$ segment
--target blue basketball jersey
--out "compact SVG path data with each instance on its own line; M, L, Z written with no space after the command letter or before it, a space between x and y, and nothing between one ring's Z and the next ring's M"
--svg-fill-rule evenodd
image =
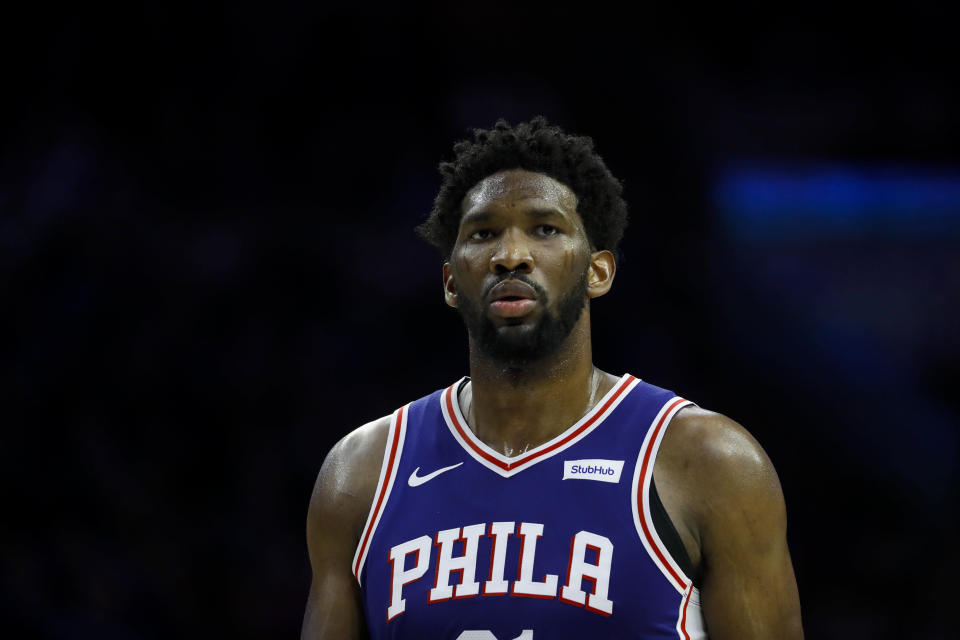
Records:
M392 416L377 490L352 564L361 586L365 615L371 639L544 640L580 637L698 640L706 638L698 592L664 545L651 518L649 490L658 449L671 418L690 402L627 374L579 421L552 440L514 457L506 457L481 442L469 428L456 399L460 382L400 408Z

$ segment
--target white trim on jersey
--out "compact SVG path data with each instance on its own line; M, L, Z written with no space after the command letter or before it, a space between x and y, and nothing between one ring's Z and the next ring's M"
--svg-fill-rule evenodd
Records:
M649 488L652 477L655 460L664 434L670 422L679 410L694 404L682 398L674 397L664 404L651 424L646 434L638 456L632 483L631 504L635 526L642 542L650 557L667 579L681 594L686 594L692 581L684 573L670 554L656 531L650 511Z
M352 566L355 577L360 584L362 571L372 539L384 511L395 481L405 438L407 421L408 404L395 411L391 417L380 474L377 486L367 519L354 556Z
M692 583L666 548L655 527L650 508L649 491L656 459L664 434L674 416L682 409L694 403L675 396L665 403L649 427L637 458L631 492L631 506L637 532L650 558L682 596L678 610L676 628L679 640L707 640L707 635L700 605L699 591Z
M676 629L680 640L708 640L700 603L699 590L691 584L683 597L679 608Z
M494 450L477 438L469 427L461 411L457 397L456 390L463 379L447 388L441 396L441 406L444 418L451 433L457 442L479 463L503 477L508 478L524 470L565 450L580 441L600 425L640 381L629 374L624 374L619 380L591 410L573 425L551 440L518 456L508 457Z

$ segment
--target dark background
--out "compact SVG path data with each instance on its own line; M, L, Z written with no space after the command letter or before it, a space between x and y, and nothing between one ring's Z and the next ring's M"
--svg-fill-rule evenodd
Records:
M632 217L614 292L593 305L596 363L613 374L627 371L735 418L754 433L778 467L788 504L791 545L809 638L949 638L957 594L960 253L960 111L953 22L939 2L859 9L640 8L631 16L598 6L521 8L506 2L438 7L236 3L214 8L151 2L132 8L55 10L3 20L0 150L0 466L4 491L0 597L11 629L47 637L296 636L310 580L303 525L313 481L328 448L347 431L466 374L466 341L457 316L442 304L439 259L411 231L427 212L440 181L435 165L470 128L542 114L570 131L590 135L625 190ZM751 214L747 211L761 191L774 203Z

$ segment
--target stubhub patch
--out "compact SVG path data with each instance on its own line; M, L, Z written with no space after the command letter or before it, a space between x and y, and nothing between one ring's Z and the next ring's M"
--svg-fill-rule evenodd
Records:
M574 479L592 480L613 483L619 483L624 463L623 460L588 459L580 460L565 460L563 480Z

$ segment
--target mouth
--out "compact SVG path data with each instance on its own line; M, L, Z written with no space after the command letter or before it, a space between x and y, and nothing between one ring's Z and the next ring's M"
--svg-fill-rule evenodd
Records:
M527 315L536 305L536 301L524 298L512 299L507 298L493 301L490 306L494 315L504 318L515 318Z
M490 301L490 309L493 315L503 318L516 318L524 316L531 312L537 304L537 294L533 287L526 283L516 280L509 280L500 283L493 287L489 295Z

